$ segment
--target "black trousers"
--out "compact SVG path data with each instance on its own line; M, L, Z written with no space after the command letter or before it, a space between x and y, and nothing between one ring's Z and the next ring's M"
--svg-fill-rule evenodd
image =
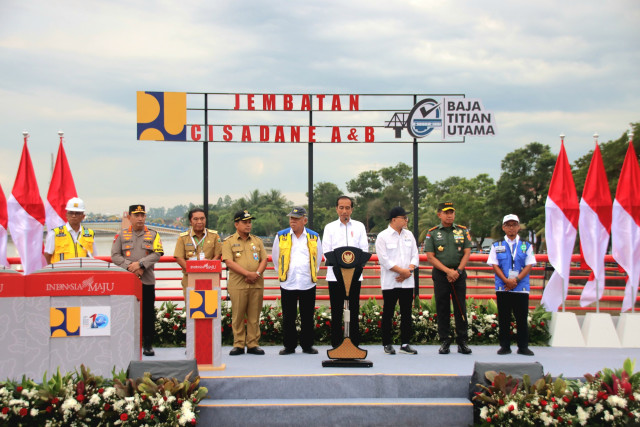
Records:
M523 349L528 348L528 316L529 294L525 292L515 292L499 291L496 292L498 312L499 332L499 342L501 347L510 347L511 338L509 333L510 327L513 312L516 322L517 333L516 335L518 348Z
M395 289L382 290L383 300L382 333L382 344L386 346L392 344L392 321L396 304L399 300L401 320L400 326L401 340L401 344L409 344L413 335L412 324L412 312L413 288L393 288Z
M453 306L456 334L456 340L459 344L467 341L468 335L467 329L468 325L466 318L466 271L464 271L455 282L451 283L447 280L446 274L434 267L432 275L434 283L434 295L436 299L436 305L438 332L441 342L450 339L450 316L451 312L450 305L452 301ZM455 289L455 294L452 290Z
M307 290L288 290L281 288L281 299L283 318L283 344L286 349L293 350L297 347L298 341L303 349L307 349L313 346L315 326L314 317L315 312L316 286ZM298 334L296 327L297 309L299 301L299 306L301 325L300 333Z
M334 281L329 281L329 289L331 309L331 343L334 348L340 345L344 339L344 335L342 327L343 321L344 301L346 298L346 292L344 286ZM359 324L358 318L360 309L359 300L361 285L361 281L355 281L351 284L349 296L350 322L350 338L354 345L358 346L360 341Z
M155 285L142 284L142 335L145 340L149 340L148 344L152 346L155 334L155 314L154 310L155 302Z

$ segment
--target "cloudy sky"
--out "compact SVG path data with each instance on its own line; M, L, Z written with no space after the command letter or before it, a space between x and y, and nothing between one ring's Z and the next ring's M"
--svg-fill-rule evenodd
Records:
M42 197L46 196L60 129L65 132L65 147L80 197L84 198L90 212L117 213L133 202L155 207L202 202L202 145L174 142L140 142L136 140L136 91L158 91L282 93L460 93L483 100L484 106L495 114L498 134L492 138L468 138L464 144L421 144L419 148L419 173L434 182L452 175L472 177L485 172L498 179L501 159L509 152L534 140L550 145L555 153L559 150L559 133L566 134L566 147L571 163L593 147L593 132L599 132L601 142L619 138L632 122L640 121L640 3L636 0L536 1L288 1L195 1L1 0L0 11L0 183L6 196L11 192L21 152L23 130L30 131L29 145ZM210 144L210 203L227 194L237 199L255 189L279 189L295 202L304 202L307 189L307 146L287 144ZM412 161L412 144L317 144L314 149L314 182L331 181L346 191L345 182L363 171Z

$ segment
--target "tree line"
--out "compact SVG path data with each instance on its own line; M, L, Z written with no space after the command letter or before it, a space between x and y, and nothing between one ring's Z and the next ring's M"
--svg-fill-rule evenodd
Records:
M420 233L417 241L422 242L428 229L439 222L436 216L437 204L442 201L454 201L456 208L456 222L469 228L479 250L485 239L502 237L500 220L507 212L518 215L523 225L523 237L536 235L536 250L540 249L545 220L545 203L557 156L548 145L532 142L507 154L501 161L501 172L497 182L486 173L470 178L455 176L432 182L426 176L418 176L419 213L411 218L409 229L413 227L411 222L417 217ZM337 197L345 193L351 195L355 202L353 218L363 222L370 233L378 233L388 226L386 217L391 206L402 206L410 212L413 204L413 179L411 166L401 162L394 166L361 172L358 176L345 183L345 191L333 182L321 182L314 184L314 230L321 232L326 224L336 219L335 204ZM289 225L286 215L293 205L279 190L273 189L263 192L257 189L234 201L228 195L209 205L208 226L226 234L235 232L232 215L238 210L247 209L257 218L253 221L253 234L270 236ZM616 140L601 143L600 147L613 199L628 143L628 136L626 132ZM149 209L148 218L177 219L184 225L188 225L187 211L196 205L179 205L170 209ZM577 191L580 198L594 149L574 161L572 169ZM640 154L640 138L636 137L634 143L635 151ZM634 135L640 135L640 122L633 125Z

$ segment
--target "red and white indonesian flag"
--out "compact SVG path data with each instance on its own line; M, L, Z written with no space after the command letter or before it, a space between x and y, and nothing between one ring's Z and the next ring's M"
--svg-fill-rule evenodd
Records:
M0 185L0 264L8 267L10 266L7 259L7 231L8 227L7 204L6 199L3 191Z
M12 193L7 202L8 220L9 229L14 243L21 258L24 273L28 274L41 268L46 264L43 254L43 231L45 220L44 206L40 196L31 160L27 146L27 142L25 137L22 155Z
M555 270L550 279L543 293L541 301L547 311L555 312L563 302L567 294L570 269L570 263L578 227L579 205L573 178L563 142L562 144L551 181L545 208L545 233L549 260Z
M592 273L581 294L580 304L584 307L602 298L605 285L605 272L604 258L607 252L611 228L612 208L612 201L608 182L599 147L597 142L586 179L580 206L579 228L581 249L582 255L586 263L592 271Z
M66 204L69 199L77 196L76 190L71 172L63 146L62 137L61 138L57 158L45 203L46 221L46 227L47 231L66 224Z
M636 299L640 274L640 166L632 142L630 141L620 176L613 205L611 235L612 233L612 254L617 263L626 271L628 277L621 312L631 309Z

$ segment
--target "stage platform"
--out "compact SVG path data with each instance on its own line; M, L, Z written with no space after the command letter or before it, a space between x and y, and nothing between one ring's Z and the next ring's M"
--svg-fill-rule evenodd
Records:
M361 346L368 351L368 360L374 363L372 368L322 368L322 361L327 359L328 346L318 346L319 355L303 354L298 347L296 354L279 356L280 346L264 346L265 356L250 355L228 356L230 347L223 347L224 370L200 372L201 383L209 389L209 397L200 403L201 418L199 425L321 426L342 425L400 425L467 426L473 423L473 409L468 397L470 381L475 362L494 363L540 363L545 373L568 378L581 378L586 373L594 374L604 367L619 369L627 357L640 361L640 348L571 348L531 347L536 356L524 356L514 353L502 356L496 354L497 346L473 346L471 355L458 354L454 345L450 355L438 355L438 346L416 346L418 355L385 355L381 345ZM143 360L185 360L184 348L156 348L156 357L143 357Z

